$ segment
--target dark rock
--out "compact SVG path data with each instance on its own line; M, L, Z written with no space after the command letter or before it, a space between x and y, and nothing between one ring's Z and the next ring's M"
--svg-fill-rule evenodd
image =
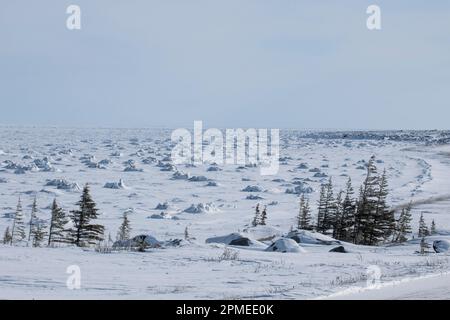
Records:
M251 242L250 239L243 237L241 238L235 239L230 242L229 245L242 246L250 246Z
M329 252L343 253L347 253L347 252L343 246L340 246L336 247L330 250Z

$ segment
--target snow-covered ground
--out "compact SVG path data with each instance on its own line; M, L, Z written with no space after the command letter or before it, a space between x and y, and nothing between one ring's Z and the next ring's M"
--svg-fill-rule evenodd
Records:
M150 234L161 241L183 238L186 226L193 240L176 247L152 249L147 252L115 252L107 254L72 247L40 248L0 246L0 299L89 298L187 299L258 298L304 299L327 296L355 286L364 287L371 265L381 269L381 283L445 272L450 268L448 253L420 255L415 252L420 248L417 238L399 246L367 247L343 244L349 253L329 253L336 245L302 244L302 250L290 253L269 252L265 251L275 237L288 233L298 212L298 195L286 192L299 185L311 187L313 192L309 195L314 211L320 185L331 176L337 187L343 187L349 175L357 188L365 175L364 164L373 153L377 157L379 170L386 168L390 184L390 204L400 207L413 199L413 230L417 230L419 217L422 212L428 224L435 220L439 234L427 240L450 239L450 145L433 143L444 133L426 133L349 135L340 133L286 131L281 134L280 169L276 176L261 176L258 168L229 165L211 169L211 165L173 167L170 158L171 147L170 130L142 129L91 129L2 127L0 131L0 233L10 224L19 195L28 218L32 199L37 196L40 218L48 221L50 214L49 207L55 197L66 211L73 209L80 196L80 188L88 182L101 214L99 220L114 239L124 211L128 212L133 235ZM249 248L230 246L238 254L231 259L221 258L226 245L218 243L205 243L206 239L238 232L255 240L256 245ZM248 229L257 203L268 206L268 227L259 229ZM81 271L81 288L73 291L67 288L67 266L78 265ZM436 298L443 286L421 285L423 298ZM415 298L408 293L396 295L384 288L378 298ZM432 278L423 278L420 283L428 283ZM414 286L415 281L401 286Z

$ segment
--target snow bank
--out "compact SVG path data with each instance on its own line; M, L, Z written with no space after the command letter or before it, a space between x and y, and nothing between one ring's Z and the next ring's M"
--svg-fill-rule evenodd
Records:
M239 233L232 233L227 235L223 236L214 237L206 239L205 243L219 243L227 245L241 246L250 247L265 247L264 243L259 242Z
M293 240L298 243L311 244L327 245L340 244L340 241L337 240L325 235L319 233L306 230L296 230L289 232L286 236L286 238L289 238Z
M243 233L259 241L265 241L272 240L277 237L281 237L283 233L278 229L274 227L265 225L257 225L259 226L251 227L247 228L243 230Z
M290 252L297 253L305 253L306 251L302 248L299 246L297 242L291 239L287 238L280 238L271 244L265 251L270 252L279 252L286 253Z

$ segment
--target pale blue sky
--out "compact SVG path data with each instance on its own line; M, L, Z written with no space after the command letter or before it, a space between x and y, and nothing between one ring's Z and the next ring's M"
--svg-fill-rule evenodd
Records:
M347 1L253 0L46 0L35 1L1 0L0 8L0 124L35 125L145 127L149 126L192 127L194 120L202 120L209 127L338 128L391 129L450 128L450 2L446 0ZM82 8L82 31L66 30L66 6L77 3ZM377 3L382 9L382 31L369 31L366 27L366 7Z

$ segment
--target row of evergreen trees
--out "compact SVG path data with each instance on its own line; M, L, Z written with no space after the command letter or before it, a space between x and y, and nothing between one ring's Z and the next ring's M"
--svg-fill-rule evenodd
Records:
M386 241L403 242L407 240L407 236L411 231L411 204L402 210L397 220L394 211L387 205L388 185L386 171L379 175L375 162L376 157L372 156L367 165L367 174L359 190L359 196L355 198L351 179L349 177L345 190L339 191L335 196L332 178L325 184L321 186L320 197L318 202L317 221L312 223L311 209L309 202L303 194L300 198L300 209L297 218L297 227L301 229L312 230L329 235L336 239L363 245L377 245ZM430 234L423 220L422 215L419 230L419 238ZM433 232L435 232L435 224L433 220L432 225Z
M98 210L95 203L90 194L89 184L86 184L84 188L80 199L77 203L78 209L70 211L68 217L63 209L58 205L56 199L53 202L51 208L51 217L48 227L45 222L37 217L38 210L36 198L34 199L28 224L25 223L22 205L20 197L15 211L11 228L7 227L4 234L3 243L13 245L27 240L29 244L35 247L42 246L44 243L49 246L59 243L64 243L73 244L80 247L91 245L103 240L104 232L104 226L92 222L98 218ZM28 228L28 238L25 234ZM70 227L67 227L70 221Z

